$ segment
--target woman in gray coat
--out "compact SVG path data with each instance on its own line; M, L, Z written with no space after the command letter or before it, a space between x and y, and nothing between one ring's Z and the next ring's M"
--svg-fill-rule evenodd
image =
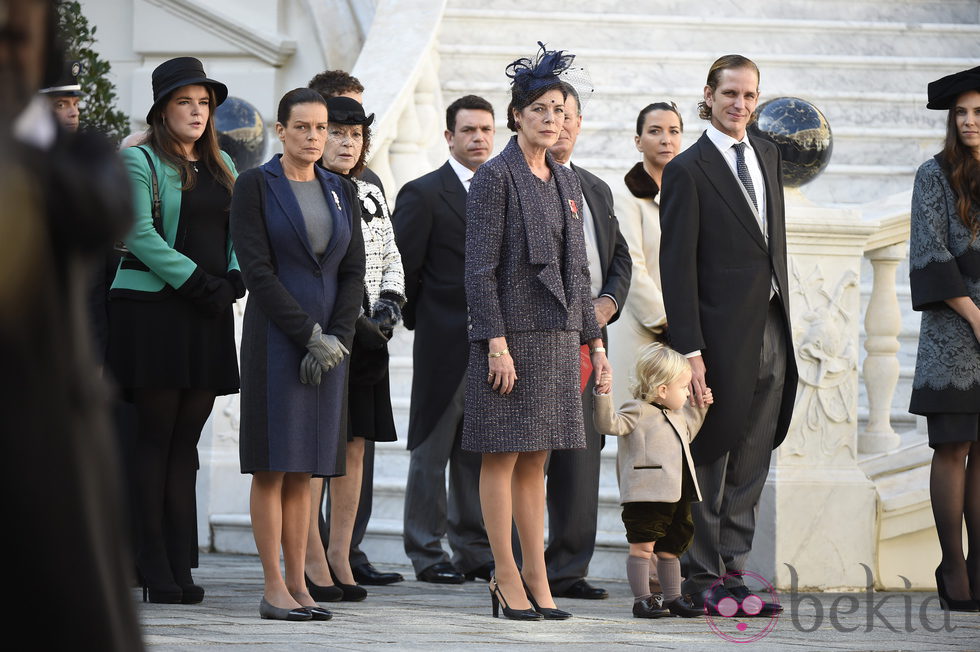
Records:
M927 417L929 444L934 448L930 484L931 501L943 560L935 573L939 597L945 610L978 612L980 593L980 377L980 67L951 75L929 84L927 108L948 110L945 150L923 164L917 172L912 199L910 250L910 280L914 310L923 311L910 411ZM970 555L964 559L961 528L965 517Z
M543 50L536 63L524 58L507 67L513 82L507 127L517 132L500 155L483 164L474 176L468 193L465 262L465 283L470 321L468 328L471 345L466 384L466 401L462 448L483 453L480 481L481 506L496 568L490 587L494 616L502 602L505 617L526 620L567 618L571 615L554 607L544 560L544 464L551 449L585 448L580 393L580 346L588 343L592 353L584 355L595 369L597 387L607 392L611 375L592 305L580 210L582 196L577 176L554 161L546 150L556 142L562 128L565 93L560 75L570 67L573 55ZM516 522L521 543L524 585L512 553L511 523Z
M357 200L350 183L314 165L321 158L328 125L326 101L316 92L305 88L288 92L279 103L277 130L284 153L238 177L231 208L232 235L250 296L245 311L241 349L242 407L240 449L242 473L252 473L251 506L252 527L264 571L265 589L259 612L262 617L285 620L329 619L330 613L316 606L304 582L304 565L310 510L310 478L343 475L346 438L346 361L360 308L365 266ZM280 542L285 560L285 581L280 571Z

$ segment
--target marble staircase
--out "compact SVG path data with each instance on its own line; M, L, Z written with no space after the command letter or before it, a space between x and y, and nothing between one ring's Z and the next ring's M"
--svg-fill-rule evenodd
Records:
M619 176L637 159L632 140L636 111L652 100L668 98L677 102L685 118L690 143L703 128L695 113L707 65L722 52L742 52L761 66L763 99L795 95L811 101L825 113L835 134L834 158L823 176L803 189L809 199L822 203L862 203L909 188L916 166L937 149L943 133L943 115L922 110L926 83L947 72L973 66L980 53L980 4L971 1L931 2L865 0L854 2L751 2L734 0L716 3L652 2L601 3L573 0L562 4L563 13L528 11L525 3L503 0L478 8L463 0L449 0L440 32L441 76L446 98L472 92L485 95L501 112L507 103L507 81L501 72L510 60L531 54L536 40L572 51L589 70L596 90L586 102L584 127L575 158L601 175ZM498 148L507 140L501 118Z

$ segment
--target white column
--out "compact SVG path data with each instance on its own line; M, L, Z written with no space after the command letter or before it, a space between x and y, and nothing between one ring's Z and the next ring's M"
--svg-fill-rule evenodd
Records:
M866 429L859 435L859 453L880 453L895 449L901 440L891 427L890 418L891 403L900 372L898 358L901 315L896 290L896 271L899 264L905 257L905 242L868 251L866 255L873 267L873 280L872 291L864 322L866 337L864 346L867 352L863 367L863 375L867 393L869 414Z

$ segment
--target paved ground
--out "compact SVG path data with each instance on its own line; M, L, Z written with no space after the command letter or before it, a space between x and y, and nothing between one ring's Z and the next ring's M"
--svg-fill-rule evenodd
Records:
M394 649L433 650L470 648L511 649L520 646L542 649L606 649L636 645L656 649L709 649L713 646L747 650L980 650L980 614L957 614L945 619L933 593L876 593L869 607L867 594L779 595L787 611L777 622L766 619L681 619L639 620L630 616L631 598L626 582L600 582L612 595L605 601L560 600L558 605L576 614L572 621L523 623L491 618L489 597L485 582L440 587L412 580L386 587L371 588L366 602L328 604L334 615L333 621L293 623L260 620L257 607L261 596L261 572L257 557L211 554L203 556L195 579L207 589L205 602L194 606L144 604L140 609L146 641L153 650L251 649L274 651L317 649L374 650L383 646ZM755 640L742 647L731 641ZM407 568L402 570L406 577L414 577Z

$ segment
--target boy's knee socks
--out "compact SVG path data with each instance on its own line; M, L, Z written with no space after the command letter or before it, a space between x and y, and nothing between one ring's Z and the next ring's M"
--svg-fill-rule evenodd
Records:
M638 557L629 555L626 562L627 577L636 602L650 597L651 593L649 587L650 557Z
M664 603L665 604L674 600L680 596L681 574L680 562L678 558L663 558L657 557L657 569L660 582L663 591Z

